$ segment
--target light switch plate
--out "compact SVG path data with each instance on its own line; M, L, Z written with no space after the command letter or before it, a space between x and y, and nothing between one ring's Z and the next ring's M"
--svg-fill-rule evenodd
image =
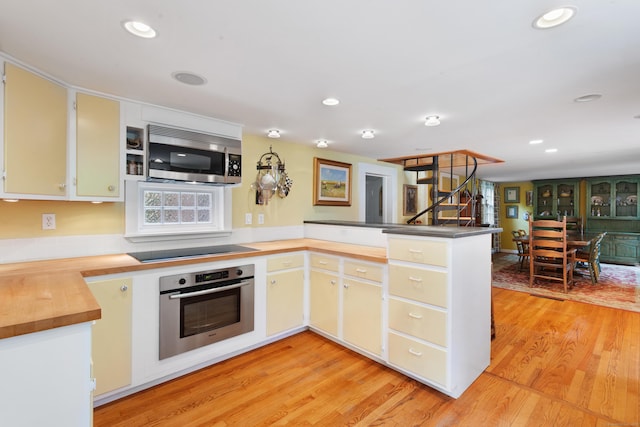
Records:
M245 216L245 224L248 225L252 224L252 214L250 213L246 213Z
M262 225L263 223L264 225L264 214L260 213L259 215L258 213L258 224Z

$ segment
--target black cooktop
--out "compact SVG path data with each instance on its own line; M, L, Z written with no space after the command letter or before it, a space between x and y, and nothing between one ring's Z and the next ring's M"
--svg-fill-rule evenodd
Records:
M220 245L214 246L174 249L156 250L129 253L127 254L142 262L148 262L201 256L237 252L241 252L256 251L257 249L247 247L238 245Z

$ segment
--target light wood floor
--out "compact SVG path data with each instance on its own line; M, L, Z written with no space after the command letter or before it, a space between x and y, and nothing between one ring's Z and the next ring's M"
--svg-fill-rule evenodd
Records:
M371 361L311 332L306 332L95 409L95 426L251 426L285 424L297 426L310 425L328 426L357 425L414 426L640 426L640 314L579 303L539 298L522 293L493 288L497 337L492 343L491 365L457 401Z

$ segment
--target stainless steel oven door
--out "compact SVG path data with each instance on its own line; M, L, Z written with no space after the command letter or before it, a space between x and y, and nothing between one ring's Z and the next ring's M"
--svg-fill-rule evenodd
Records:
M159 359L164 359L191 350L242 334L253 331L254 327L254 278L248 278L216 283L215 286L194 286L160 294L160 332Z

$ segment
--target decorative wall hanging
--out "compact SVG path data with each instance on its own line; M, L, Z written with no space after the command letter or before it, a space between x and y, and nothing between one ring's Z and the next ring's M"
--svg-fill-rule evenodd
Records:
M280 158L278 154L272 151L272 147L270 146L269 152L263 154L257 163L257 174L255 182L250 187L256 191L256 204L266 205L275 193L281 198L286 198L291 189L293 182L288 176L285 169L285 164Z
M347 206L351 206L351 164L318 158L314 158L314 205Z

